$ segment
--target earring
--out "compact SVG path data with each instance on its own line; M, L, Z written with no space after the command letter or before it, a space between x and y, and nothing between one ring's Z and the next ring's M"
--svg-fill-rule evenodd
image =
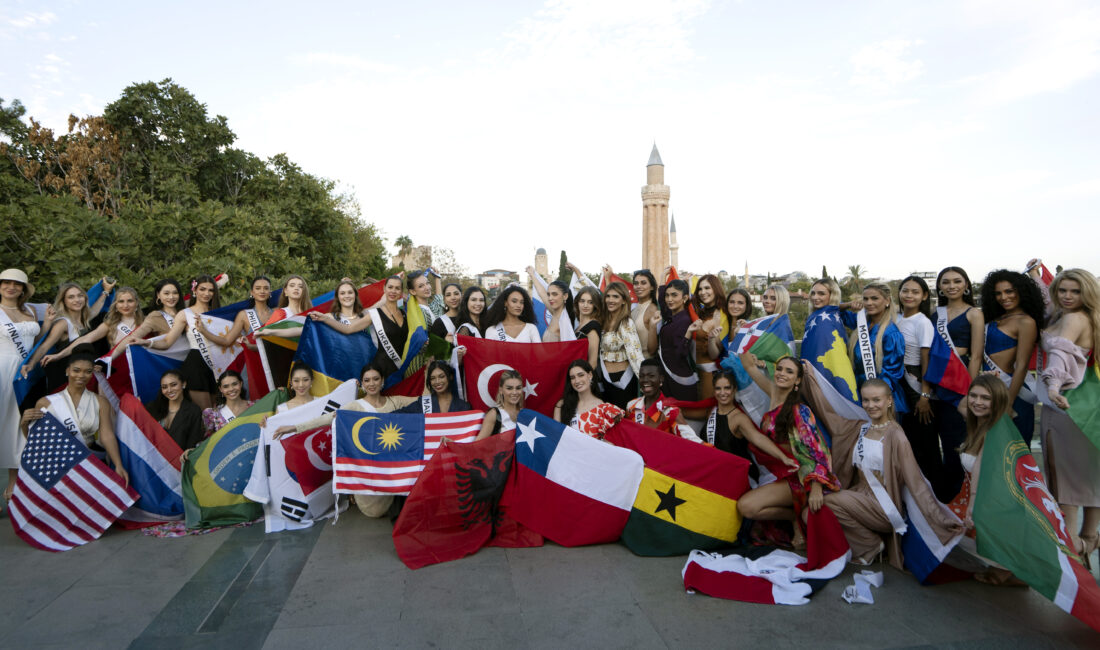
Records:
M969 288L965 289L967 290L964 290L963 294L968 296L969 294L970 296L971 292Z

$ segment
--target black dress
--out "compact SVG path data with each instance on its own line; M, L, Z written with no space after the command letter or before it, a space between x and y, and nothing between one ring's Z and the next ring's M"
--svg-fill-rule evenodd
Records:
M748 440L737 436L730 430L727 416L716 413L714 447L743 458L750 462L749 475L754 481L759 479L759 470L750 452Z
M387 314L384 309L380 308L377 311L382 322L383 331L399 356L403 353L405 345L409 333L407 317L401 325L397 325ZM387 377L398 370L398 366L387 353L384 349L379 349L376 357L384 370L383 379Z
M202 410L194 403L185 399L166 431L173 440L184 450L193 448L203 440ZM155 403L150 403L145 407L162 425L167 414L159 412L155 407Z

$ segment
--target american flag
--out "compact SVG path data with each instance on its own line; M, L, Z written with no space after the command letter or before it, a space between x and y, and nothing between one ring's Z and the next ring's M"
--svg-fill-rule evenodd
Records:
M358 451L356 441L371 447L374 441L366 440L367 435L355 436L354 424L359 420L370 415L358 412L340 411L334 423L334 492L348 494L408 494L428 462L440 446L444 437L456 442L472 442L480 430L484 415L482 411L470 411L423 415L424 429L422 452L411 458L399 448L388 454L383 446L377 452L369 451L365 454ZM387 415L381 415L374 420L381 420L380 425L386 422Z
M49 551L64 551L97 539L119 516L137 500L138 495L126 486L121 478L101 461L53 416L48 413L30 427L9 509L13 527L17 535L32 546Z

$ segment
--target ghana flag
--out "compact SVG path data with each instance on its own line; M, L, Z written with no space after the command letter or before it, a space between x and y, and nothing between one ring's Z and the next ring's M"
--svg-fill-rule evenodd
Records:
M263 506L244 497L242 493L250 477L259 443L261 424L286 397L285 391L280 389L270 393L209 437L193 450L184 464L182 474L182 490L187 528L206 528L229 525L255 520L263 516Z
M737 500L748 488L748 461L723 451L624 420L608 431L604 439L615 445L633 450L641 455L645 464L643 477L627 523L621 535L622 542L634 553L644 556L663 556L684 555L695 549L712 550L734 545L743 520L736 507Z

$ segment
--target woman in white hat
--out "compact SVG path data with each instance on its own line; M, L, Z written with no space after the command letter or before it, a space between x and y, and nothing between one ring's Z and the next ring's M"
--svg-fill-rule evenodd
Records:
M10 498L15 483L23 445L23 438L19 431L19 406L14 395L13 380L27 359L40 328L33 311L25 304L34 292L34 287L28 280L26 273L18 269L7 269L0 273L0 469L8 469L8 483L3 495L5 503Z

